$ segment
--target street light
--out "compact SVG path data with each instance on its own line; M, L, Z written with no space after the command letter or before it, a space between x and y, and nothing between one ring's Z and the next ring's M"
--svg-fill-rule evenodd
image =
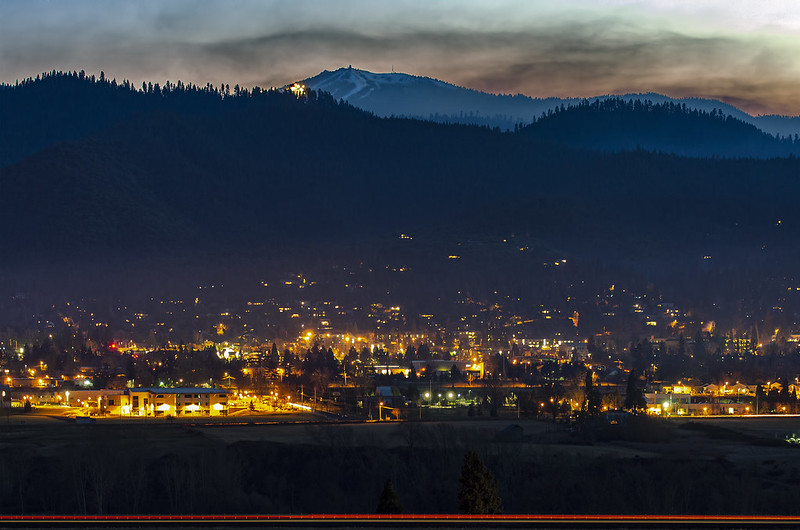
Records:
M382 412L383 402L379 402L379 421L382 421Z

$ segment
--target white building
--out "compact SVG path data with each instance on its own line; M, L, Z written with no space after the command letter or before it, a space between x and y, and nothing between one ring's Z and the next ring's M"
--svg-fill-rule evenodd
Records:
M198 416L211 416L226 415L228 410L228 397L227 390L214 388L167 388L156 387L152 388L130 389L131 403L131 411L133 415L174 416L191 415Z
M196 388L192 387L176 388L150 387L119 390L76 390L64 392L64 403L71 406L87 408L87 413L97 413L118 416L213 416L226 415L228 411L228 390L216 388Z

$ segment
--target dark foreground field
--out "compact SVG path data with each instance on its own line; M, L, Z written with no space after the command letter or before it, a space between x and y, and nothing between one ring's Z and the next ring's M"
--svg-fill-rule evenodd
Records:
M392 478L405 513L457 513L458 478L466 450L476 450L497 479L505 513L596 514L800 514L800 450L782 440L789 434L800 431L800 418L775 417L671 422L649 419L636 421L624 428L606 427L580 431L536 420L513 420L406 423L243 425L191 425L156 423L74 425L63 421L0 425L0 514L261 514L374 513L385 481Z

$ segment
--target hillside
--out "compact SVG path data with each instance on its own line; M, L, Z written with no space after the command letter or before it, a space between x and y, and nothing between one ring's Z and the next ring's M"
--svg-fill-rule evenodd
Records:
M592 256L613 256L621 250L634 255L649 249L697 253L713 248L746 248L792 241L800 226L790 199L797 192L798 161L696 160L646 153L610 154L551 144L558 137L547 131L537 138L535 129L575 115L572 111L559 112L519 134L401 119L381 119L312 91L300 98L283 91L248 91L192 87L134 90L127 86L68 75L30 82L0 91L0 100L39 103L37 126L19 127L23 109L0 126L3 135L15 136L18 148L6 144L5 159L19 160L0 169L0 184L8 200L0 213L0 222L16 228L0 233L0 243L17 257L80 254L95 250L121 254L154 250L219 249L266 252L275 245L350 244L409 231L443 240L479 235L499 239L510 233L525 234L547 248L559 248ZM676 113L669 130L680 136L689 119L709 120L728 132L729 119ZM775 211L783 211L781 227L775 228ZM731 209L729 205L745 201L749 207ZM734 123L732 139L743 125ZM62 85L71 97L59 95ZM593 111L585 105L574 112Z
M618 152L639 149L696 157L752 157L759 158L784 157L800 153L800 143L788 138L780 140L761 131L752 125L718 111L707 112L693 109L667 101L660 103L619 98L581 102L577 105L559 108L544 115L534 123L522 129L521 134L540 141L604 151Z
M453 85L436 79L399 73L388 73L378 74L349 67L331 71L326 71L302 81L308 88L329 92L337 100L342 99L355 106L383 117L395 116L423 119L441 122L484 125L510 131L518 122L529 123L538 115L565 101L558 98L536 99L521 95L494 95Z
M0 115L4 118L0 122L0 167L17 161L57 142L81 139L89 135L98 133L114 125L159 109L168 109L186 114L197 113L207 114L219 111L225 90L210 86L200 87L180 83L146 84L137 90L128 80L120 81L106 79L103 74L98 77L80 72L63 72L55 70L10 86L0 84Z
M458 86L432 78L401 73L375 73L351 67L324 72L301 81L310 88L330 92L337 100L342 99L355 106L384 117L399 116L430 120L442 123L473 124L510 130L516 126L529 124L543 114L563 107L581 104L580 98L534 98L520 94L515 95L491 94ZM800 132L800 117L772 116L752 116L729 104L715 99L693 98L672 98L656 93L601 95L588 98L589 102L619 99L629 102L673 103L689 109L712 113L720 112L754 126L767 134L792 137Z

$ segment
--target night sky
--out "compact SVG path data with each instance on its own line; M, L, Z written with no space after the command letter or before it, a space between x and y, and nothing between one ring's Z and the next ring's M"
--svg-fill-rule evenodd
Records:
M181 0L143 2L98 0L1 0L0 5L0 81L9 83L50 70L80 70L133 81L173 81L270 87L284 84L348 65L376 72L395 71L428 76L487 92L565 97L654 91L675 97L694 96L722 99L750 112L800 115L800 7L795 0L780 1L746 0L676 1L570 0L550 1L512 0L440 1L381 0L205 1Z

